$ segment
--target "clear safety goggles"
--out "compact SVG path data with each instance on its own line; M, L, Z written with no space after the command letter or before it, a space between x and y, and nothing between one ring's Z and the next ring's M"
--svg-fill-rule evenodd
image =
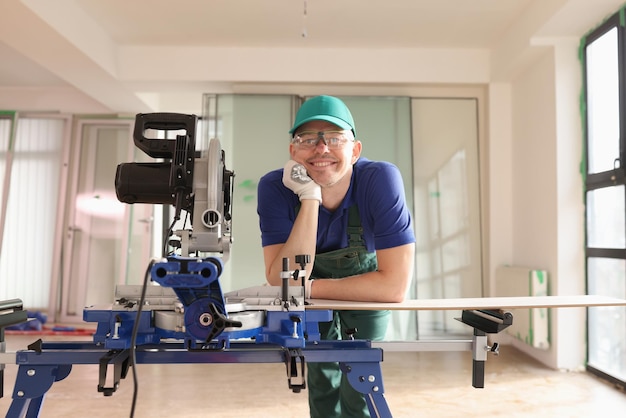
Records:
M292 140L293 144L302 149L314 149L319 143L321 141L330 149L338 149L343 147L348 142L354 139L349 135L349 131L304 131L294 136Z

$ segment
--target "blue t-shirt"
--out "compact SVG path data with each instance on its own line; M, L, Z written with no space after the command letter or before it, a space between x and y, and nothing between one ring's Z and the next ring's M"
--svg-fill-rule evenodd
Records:
M389 162L371 161L361 157L354 165L349 189L339 208L332 212L321 206L319 214L316 253L322 253L348 247L348 236L347 232L349 208L356 203L359 211L365 245L368 251L381 250L415 242L415 237L410 213L406 205L403 182L399 169ZM296 217L296 209L299 205L299 197L282 183L283 169L278 169L268 173L261 178L258 185L258 211L263 246L286 243Z

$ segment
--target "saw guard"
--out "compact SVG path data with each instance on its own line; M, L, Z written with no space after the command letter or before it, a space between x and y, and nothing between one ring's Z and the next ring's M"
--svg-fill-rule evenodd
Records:
M232 190L231 179L233 173L225 169L224 155L220 142L215 138L210 140L208 151L204 152L195 162L195 173L193 182L194 196L194 203L192 223L193 231L189 230L175 231L175 234L181 237L181 244L182 256L188 256L193 252L216 253L221 253L225 262L229 258L231 239L231 226L230 205Z

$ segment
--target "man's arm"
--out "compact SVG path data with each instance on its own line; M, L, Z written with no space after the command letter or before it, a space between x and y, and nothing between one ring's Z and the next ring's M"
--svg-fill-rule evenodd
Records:
M296 268L295 255L309 255L312 259L306 268L307 272L306 279L310 276L312 269L316 247L317 229L319 214L319 209L322 199L321 187L310 178L301 164L293 160L289 160L284 167L282 178L283 184L297 195L300 201L300 207L292 228L285 243L265 246L263 248L266 279L271 285L278 285L282 284L281 274L283 267L283 258L289 258L289 270ZM294 280L289 284L294 285L298 283Z
M404 300L413 273L415 246L414 242L396 247L376 251L378 262L378 270L362 274L339 279L329 279L315 280L311 289L311 298L371 302L400 302Z
M281 244L270 245L263 247L264 261L266 269L266 279L269 284L276 286L281 285L282 281L280 275L282 271L282 262L283 258L288 258L290 263L290 270L297 268L295 261L295 255L308 255L312 258L307 266L307 280L311 272L315 256L316 245L317 229L319 210L319 200L301 200L299 212L289 236L286 242ZM299 285L300 283L294 280L289 285Z

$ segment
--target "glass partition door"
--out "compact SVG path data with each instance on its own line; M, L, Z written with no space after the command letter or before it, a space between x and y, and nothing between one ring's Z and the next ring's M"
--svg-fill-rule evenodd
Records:
M410 298L454 297L482 297L482 255L480 225L478 152L477 99L422 99L406 97L366 96L339 96L351 110L355 120L358 138L363 144L363 156L373 160L389 161L397 165L403 176L407 200L413 211L417 242L416 277L408 294ZM256 208L256 186L260 177L271 170L282 167L288 158L289 131L296 111L305 97L278 95L205 95L204 120L212 127L207 135L219 138L226 155L227 167L235 171L233 207L233 245L231 257L224 271L222 285L227 291L265 283L262 253ZM420 313L418 330L418 314L414 312L394 312L387 339L408 340L430 336L436 333L467 333L472 331L451 318L450 314Z
M65 252L61 291L60 319L65 322L81 322L84 306L113 304L115 285L120 284L138 284L142 282L144 272L150 260L152 248L151 239L153 205L127 205L117 201L114 183L117 164L132 161L137 153L131 136L133 125L131 120L110 121L79 121L74 142L74 164L68 208L68 221L64 244Z
M412 109L413 133L413 155L416 237L417 241L416 284L418 298L444 298L479 297L483 296L482 269L478 143L478 108L476 99L460 99L414 98ZM419 331L421 337L443 334L464 334L470 332L469 328L453 318L459 312L443 311L425 311L419 313Z

